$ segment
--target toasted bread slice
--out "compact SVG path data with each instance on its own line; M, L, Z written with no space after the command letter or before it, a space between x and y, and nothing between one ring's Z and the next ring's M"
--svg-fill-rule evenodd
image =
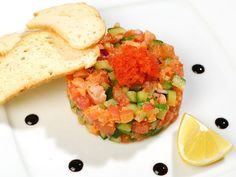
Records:
M3 103L22 92L32 87L34 87L40 84L65 75L74 72L74 71L84 67L86 68L90 67L95 63L97 58L99 55L99 50L98 46L94 46L94 47L83 50L78 50L71 47L66 41L56 34L51 32L41 31L36 31L32 32L28 32L23 35L20 42L18 42L14 48L5 56L0 58L0 103Z
M73 47L79 49L84 49L91 46L95 44L102 38L105 33L105 25L103 21L100 16L99 12L93 7L89 6L84 3L71 3L46 9L35 13L34 16L35 16L27 25L28 28L32 30L33 29L52 30L57 33L69 43Z
M19 33L13 33L0 37L0 56L4 56L5 55L15 46L17 42L19 42L21 38L21 34Z

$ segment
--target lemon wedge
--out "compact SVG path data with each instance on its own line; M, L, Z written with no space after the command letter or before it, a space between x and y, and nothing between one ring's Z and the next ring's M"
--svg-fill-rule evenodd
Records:
M177 139L177 143L178 151L182 159L187 163L196 166L202 166L209 165L223 158L232 148L233 147L231 143L218 134L212 130L208 128L192 116L186 113L185 113L181 121L178 132Z

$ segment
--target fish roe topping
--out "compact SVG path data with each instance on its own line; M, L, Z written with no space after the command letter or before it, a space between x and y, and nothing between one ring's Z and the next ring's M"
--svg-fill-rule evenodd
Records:
M112 67L113 67L116 78L121 86L127 86L129 87L142 84L146 81L157 80L159 73L160 69L159 64L157 58L150 54L147 48L145 47L137 47L129 45L124 45L120 47L121 51L109 57L108 60Z

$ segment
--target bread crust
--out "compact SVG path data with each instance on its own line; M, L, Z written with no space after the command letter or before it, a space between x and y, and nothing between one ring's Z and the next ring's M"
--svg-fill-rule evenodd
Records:
M55 33L46 31L34 31L28 32L23 34L21 41L17 43L13 49L5 56L0 58L0 104L2 104L14 97L20 94L29 89L50 81L57 78L62 77L84 67L87 68L92 66L95 62L100 53L97 45L87 49L82 50L78 50L71 47L68 43Z

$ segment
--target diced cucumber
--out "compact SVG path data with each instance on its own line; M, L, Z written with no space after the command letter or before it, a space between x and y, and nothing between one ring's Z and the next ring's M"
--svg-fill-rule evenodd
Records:
M107 135L101 132L100 131L100 135L99 136L104 140L108 138Z
M76 107L75 113L76 113L78 117L83 117L84 116L82 111L78 108Z
M127 93L129 90L129 88L127 87L122 87L122 91L125 93Z
M119 103L114 99L109 99L109 100L104 102L105 107L108 107L112 105L117 105Z
M103 69L108 71L112 71L113 70L111 66L110 65L107 60L100 60L96 62L94 66L96 70L97 69Z
M116 78L114 72L109 72L108 75L110 79L112 82L116 81Z
M116 48L120 47L121 44L118 42L114 44L115 49Z
M157 118L159 119L163 119L165 116L168 110L168 105L166 104L155 104L155 107L159 109L159 111L156 115Z
M130 137L129 141L130 139L130 142L134 142L138 140L137 139L133 137Z
M136 114L139 109L136 104L130 104L125 107L125 108L129 110L131 110Z
M158 45L162 45L164 42L160 40L154 40L150 43L149 47L152 48Z
M159 44L163 44L164 42L160 40L156 40L158 39L152 41L152 43L156 45Z
M90 133L92 133L92 125L88 124L90 123L85 123L85 126Z
M169 106L175 106L176 104L176 92L172 90L168 90L167 98L167 102Z
M139 122L143 121L146 117L147 119L148 113L142 110L138 110L134 119Z
M76 107L72 107L74 108L71 108L74 113L76 113Z
M174 76L172 80L172 84L178 88L182 90L183 90L186 84L186 80L178 75L177 74L175 75Z
M129 134L131 131L131 125L130 124L122 123L117 125L117 129L121 132L125 134Z
M78 116L78 120L81 125L84 125L86 123L85 119L81 116Z
M112 99L113 95L113 91L112 87L108 87L108 88L105 93L107 97L106 100Z
M159 122L159 120L157 120L151 123L151 129L156 129L157 126Z
M82 111L81 113L80 107L79 109L76 105L75 109L75 113L78 115L82 115L83 117Z
M121 132L120 132L117 128L116 130L112 136L110 137L117 138L123 133Z
M172 89L172 83L167 81L166 81L162 84L163 88L163 89L168 90Z
M145 136L153 136L159 133L162 129L160 128L161 129L155 128L157 129L150 130L147 134L146 132Z
M107 108L103 103L99 103L101 104L98 104L101 109L106 109Z
M104 47L107 48L111 48L112 46L112 44L108 42L106 42L105 44L104 42Z
M134 86L129 89L132 91L136 91L136 92L141 90L143 88L140 86Z
M121 137L117 137L117 138L111 136L110 138L110 142L111 141L119 143L121 142Z
M123 28L121 27L113 27L115 28L110 28L108 29L108 33L112 35L123 34L127 31Z
M137 101L140 102L145 102L146 101L148 97L148 93L147 93L143 91L139 91L138 93L137 91Z
M144 102L142 101L137 101L137 106L141 107L142 105L143 107Z
M72 109L77 106L75 104L72 100L72 99L69 98L69 102Z
M101 85L104 89L105 91L111 86L107 83L102 83Z
M157 107L159 110L160 111L164 111L168 110L168 105L166 104L156 104L154 105L156 109Z
M135 39L135 36L129 36L128 37L124 37L120 40L122 41L133 40Z
M171 58L166 58L165 60L165 64L168 65L172 63L173 61L173 59Z
M136 103L137 101L137 93L134 91L129 91L126 93L130 101Z
M164 111L159 111L156 115L157 118L162 120L162 118L163 120L167 112L167 110L162 110Z
M155 114L159 113L159 109L157 108L155 108L153 109L148 112L150 116L150 114Z

